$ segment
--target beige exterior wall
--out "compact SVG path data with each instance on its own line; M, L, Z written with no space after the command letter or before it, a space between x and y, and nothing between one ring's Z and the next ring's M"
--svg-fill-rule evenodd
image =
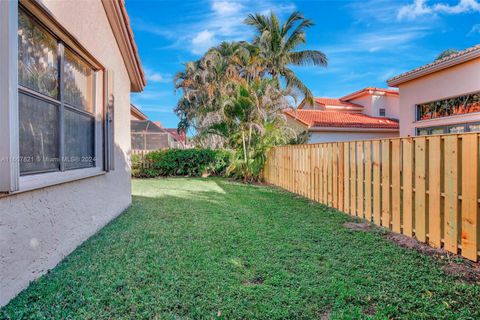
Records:
M391 138L398 137L398 131L394 132L366 132L344 131L323 131L321 132L311 132L310 137L308 143L314 143L337 142L363 140L385 138Z
M115 120L115 170L102 175L8 196L0 198L0 305L4 305L31 281L45 273L78 246L131 204L130 168L128 158L130 150L130 81L116 42L107 19L102 3L96 0L43 0L43 4L48 8L56 19L107 69L114 70Z
M400 95L400 136L416 135L416 128L438 126L469 122L480 121L480 113L461 115L442 118L419 121L415 121L416 105L418 104L457 96L478 91L480 91L480 58L469 62L434 73L399 85Z
M349 101L363 106L364 108L363 114L374 117L379 117L381 108L386 108L386 117L395 119L399 119L400 115L399 108L399 100L398 96L388 95L383 94L377 95L376 94L372 95L368 94L355 99Z

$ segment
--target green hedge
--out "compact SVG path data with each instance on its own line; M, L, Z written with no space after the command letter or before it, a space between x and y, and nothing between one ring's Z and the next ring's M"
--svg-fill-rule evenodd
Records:
M132 175L135 177L146 177L171 176L184 176L197 177L203 174L214 175L223 175L230 162L231 152L223 150L199 149L170 149L151 152L143 157L137 156L132 156ZM142 161L148 164L145 168L142 165Z

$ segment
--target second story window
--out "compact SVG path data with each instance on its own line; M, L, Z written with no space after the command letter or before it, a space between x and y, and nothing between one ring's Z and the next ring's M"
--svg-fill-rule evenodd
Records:
M379 116L384 117L386 116L386 109L384 108L380 108L379 111Z
M480 91L475 93L469 94L447 99L439 100L422 104L417 105L417 115L416 120L426 120L431 119L451 116L472 113L476 112L480 112Z

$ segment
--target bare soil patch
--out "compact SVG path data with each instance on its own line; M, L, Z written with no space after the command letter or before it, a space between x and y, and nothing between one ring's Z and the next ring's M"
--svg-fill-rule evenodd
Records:
M347 222L342 225L346 228L357 231L368 231L372 229L372 225L368 223L360 222Z
M439 257L444 257L450 255L448 252L443 249L439 248L434 248L424 243L418 241L413 238L397 233L389 232L386 236L386 238L394 242L400 246L406 248L413 249L421 253Z
M450 262L443 267L443 271L447 274L457 277L464 281L468 283L475 283L480 284L480 267L478 263L475 264L471 263L460 263Z
M329 307L325 309L320 315L320 320L330 320L331 318L331 307Z
M434 248L427 245L407 236L391 232L386 235L386 238L402 247L415 250L423 254L429 255L437 259L450 259L457 256L452 254L441 248ZM480 263L471 262L459 257L460 262L449 261L442 269L447 274L459 278L459 279L468 283L476 283L480 284Z

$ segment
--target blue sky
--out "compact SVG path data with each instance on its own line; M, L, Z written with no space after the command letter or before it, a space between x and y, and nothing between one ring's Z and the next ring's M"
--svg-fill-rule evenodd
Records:
M297 9L316 24L307 32L307 45L303 48L320 50L327 54L329 62L328 68L312 67L294 68L298 75L316 96L339 97L367 86L386 87L386 79L432 61L438 53L447 48L463 49L480 43L480 0L430 1L420 0L390 1L386 0L340 1L218 0L181 1L125 0L148 83L143 93L132 94L132 101L154 121L160 121L167 127L177 127L178 119L172 111L181 94L174 92L173 79L175 73L182 69L185 62L198 59L207 49L225 40L250 40L253 34L251 29L241 23L247 14L257 12L269 13L271 9L283 18Z

